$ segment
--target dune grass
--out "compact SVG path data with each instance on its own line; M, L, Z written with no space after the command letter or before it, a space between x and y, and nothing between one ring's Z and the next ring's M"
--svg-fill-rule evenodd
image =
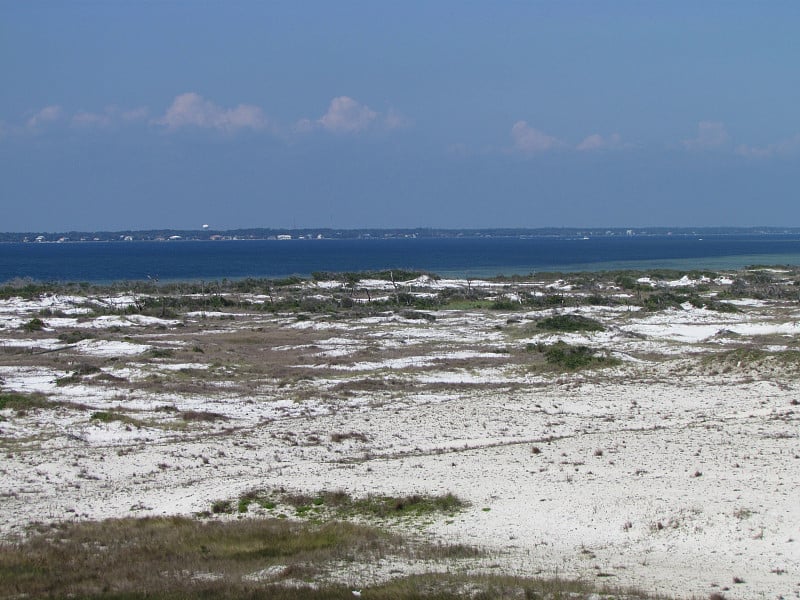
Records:
M4 392L0 394L0 410L7 409L15 410L19 413L23 413L30 410L55 407L61 404L49 400L45 395L37 393L28 393Z
M320 517L340 519L361 518L382 519L411 518L432 515L452 515L467 507L468 503L450 493L438 495L411 494L403 496L377 495L373 494L356 499L343 491L322 491L316 494L294 493L281 491L251 490L240 496L237 501L227 500L218 500L212 504L212 513L233 513L235 504L239 513L247 512L252 503L271 510L279 505L293 508L297 517Z
M334 521L319 525L276 519L253 519L202 521L182 517L138 518L42 526L22 542L0 545L0 598L16 597L150 599L219 598L335 599L352 598L355 588L365 597L397 600L469 598L586 598L599 589L585 582L556 579L532 579L500 575L464 574L464 553L454 552L447 546L426 544L363 525ZM385 559L398 566L398 577L387 580L366 579L364 584L358 583L378 559ZM403 567L422 560L433 572L407 575ZM626 591L626 598L645 598L642 594Z
M325 563L346 559L354 554L373 558L383 556L400 547L399 539L378 530L349 523L333 522L318 526L301 525L279 519L245 520L229 522L206 522L179 517L172 518L118 519L96 522L63 524L40 532L21 544L0 546L0 597L16 596L21 594L53 596L148 593L180 598L182 593L218 596L221 587L235 587L245 594L251 586L243 576L279 564L277 580L306 564L305 577L317 576Z

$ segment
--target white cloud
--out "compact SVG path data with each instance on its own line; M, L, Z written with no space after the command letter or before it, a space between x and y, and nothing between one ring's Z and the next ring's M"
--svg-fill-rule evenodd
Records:
M110 125L112 120L110 115L108 113L104 114L98 114L81 111L75 114L72 118L72 123L74 126L85 127L106 127Z
M580 151L591 151L618 148L623 146L620 135L618 133L614 133L605 138L598 134L593 134L588 136L576 146L576 149Z
M752 146L744 144L737 145L736 153L742 156L754 158L767 158L773 156L783 156L791 154L800 150L800 133L786 140L764 146Z
M563 142L552 136L546 134L528 125L527 121L518 121L513 126L511 132L515 149L522 152L533 153L543 152L563 146Z
M125 121L134 121L143 120L147 118L149 114L149 109L145 107L139 107L132 109L126 110L121 112L121 118Z
M378 117L378 113L366 106L347 96L342 96L332 99L328 111L317 121L320 126L326 130L335 133L356 133L369 127Z
M52 105L41 109L33 114L27 121L27 126L31 129L36 129L45 124L54 122L58 120L62 117L63 111L59 105Z
M723 123L719 122L701 121L698 125L698 136L692 139L684 140L683 144L687 149L694 150L702 150L719 148L727 145L730 141L730 137Z
M412 126L413 120L391 108L384 114L378 112L348 96L340 96L332 99L326 113L318 119L303 118L295 122L293 128L296 133L306 134L320 129L335 134L354 134L372 129L393 130Z
M102 113L94 113L86 111L81 111L72 116L71 121L73 127L88 128L107 128L120 122L120 121L128 123L145 120L149 112L147 108L143 107L132 109L122 109L113 105L106 107Z
M225 132L229 132L246 129L259 130L267 127L267 120L260 108L255 106L241 104L231 109L225 109L205 99L197 93L189 92L177 96L162 118L158 119L154 122L172 131L185 127L193 127L214 129Z
M732 140L723 123L707 121L698 123L698 136L692 139L684 140L683 145L690 150L730 149L732 145ZM761 146L756 146L742 143L731 149L738 155L751 158L766 158L774 156L786 156L800 151L800 133L790 138L777 142Z

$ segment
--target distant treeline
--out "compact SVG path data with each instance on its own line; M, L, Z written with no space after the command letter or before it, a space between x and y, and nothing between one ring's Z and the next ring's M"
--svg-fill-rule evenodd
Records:
M337 229L323 228L289 229L255 228L216 230L208 228L195 230L159 229L147 230L34 232L0 232L0 242L13 242L172 241L192 240L196 241L231 240L302 239L368 239L425 238L528 237L589 237L622 236L701 235L708 236L721 235L800 235L800 227L712 227L690 228L682 227L612 228L498 228L476 229L416 228Z

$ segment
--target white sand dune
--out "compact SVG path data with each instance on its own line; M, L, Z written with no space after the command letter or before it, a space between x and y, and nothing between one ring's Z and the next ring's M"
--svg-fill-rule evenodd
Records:
M332 321L320 317L298 320L289 315L239 313L224 331L193 315L185 322L130 316L54 322L53 331L36 336L6 327L0 331L0 376L4 392L40 393L60 404L48 410L0 410L2 537L11 538L36 521L193 513L254 488L284 488L308 492L342 489L354 495L453 492L471 505L457 516L417 525L423 536L440 541L480 545L504 573L574 576L686 598L722 591L730 598L800 597L800 366L776 355L796 348L800 330L791 304L746 299L736 302L742 313L724 313L689 307L655 313L585 306L577 311L604 323L604 332L559 334L536 330L535 320L555 313L576 312L575 308L509 313L477 310L435 311L436 321L423 323L394 314ZM605 350L627 359L607 369L558 373L532 369L529 345L560 340ZM0 301L0 313L6 323L25 322L37 302ZM108 333L65 346L52 337L64 328L98 328ZM419 280L413 285L435 290L450 286L496 286L473 281ZM729 361L722 353L742 348L759 350L760 362ZM74 382L61 382L83 363L90 360L101 366ZM172 347L175 358L147 360L146 350ZM84 306L88 299L59 297L58 307ZM115 335L106 325L123 321L127 327ZM121 418L90 418L96 411L109 411ZM323 281L314 287L319 293L339 288ZM386 289L386 282L361 282L362 287ZM334 442L335 432L360 435ZM243 335L239 347L229 341L236 333ZM37 306L57 304L48 298Z

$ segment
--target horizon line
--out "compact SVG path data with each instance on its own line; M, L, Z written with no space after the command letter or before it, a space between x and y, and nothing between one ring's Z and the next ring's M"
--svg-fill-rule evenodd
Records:
M306 233L313 232L354 233L372 232L397 233L441 232L446 233L512 233L568 231L583 232L635 232L662 231L666 232L717 231L768 231L773 233L791 231L800 233L800 225L769 225L747 226L713 225L692 226L684 225L655 225L651 226L619 225L584 226L576 225L523 227L504 226L482 227L449 227L427 226L404 227L240 227L220 229L206 227L196 228L159 227L135 229L97 229L31 230L3 231L0 236L46 235L55 236L64 236L72 234L153 234L176 233L218 235L245 233L253 234L260 232L267 233L288 232Z

